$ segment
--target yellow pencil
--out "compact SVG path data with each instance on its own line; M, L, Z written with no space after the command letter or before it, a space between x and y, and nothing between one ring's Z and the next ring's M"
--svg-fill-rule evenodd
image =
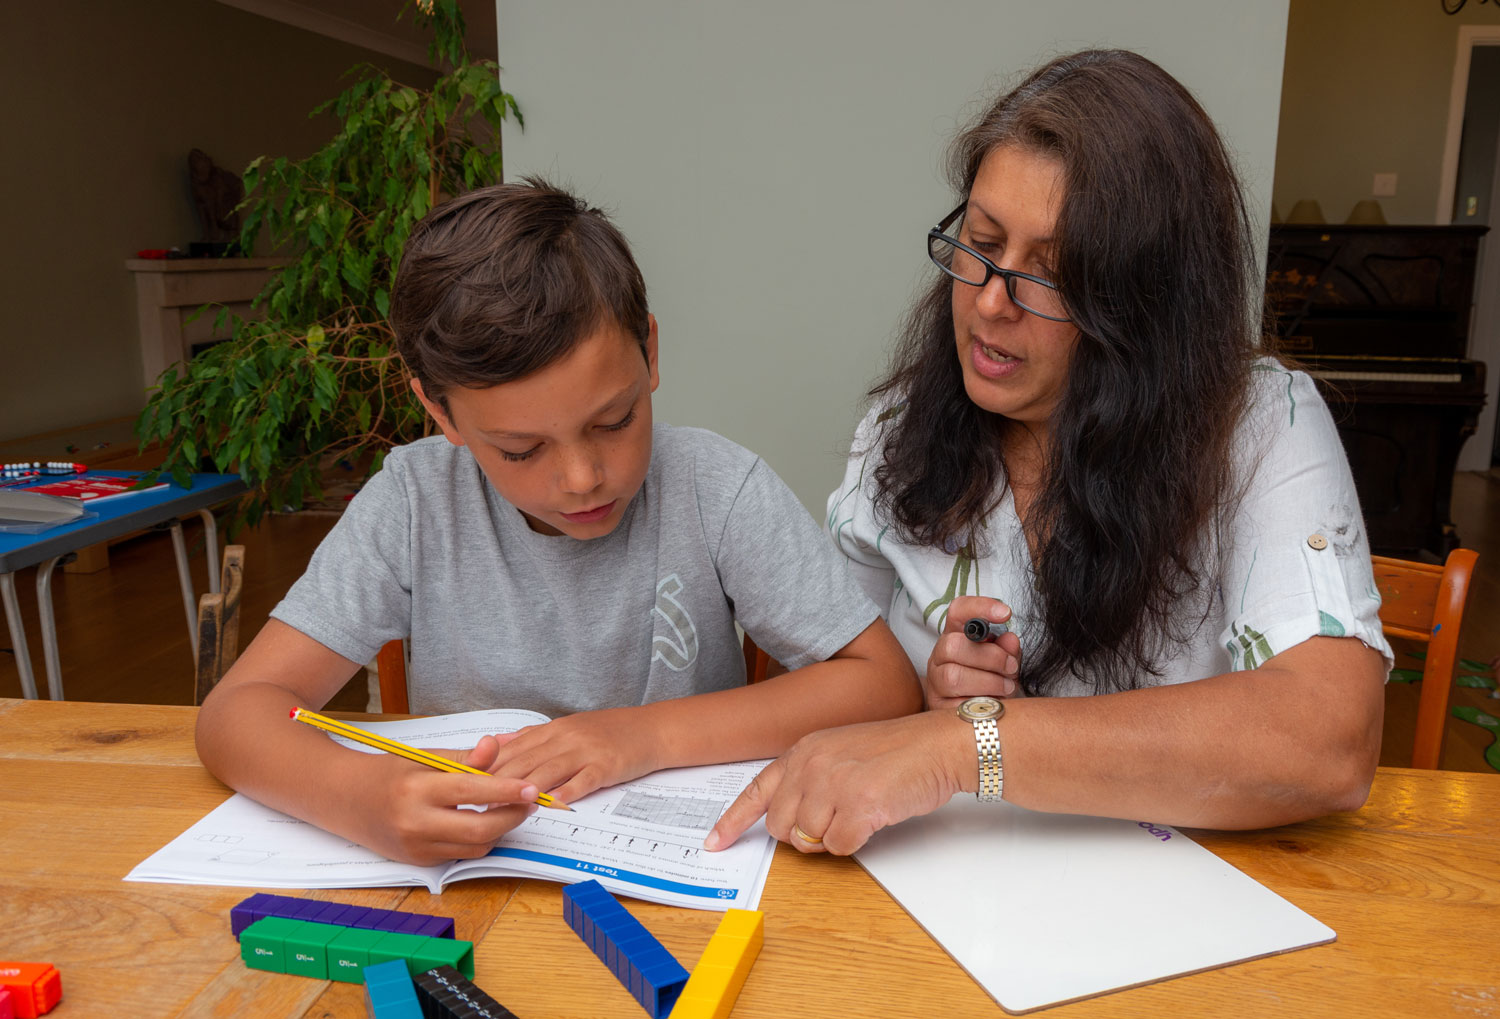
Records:
M291 718L362 744L438 770L454 773L466 773L489 777L489 773L376 734L369 731L306 709L294 708L290 713ZM547 793L542 792L537 795L535 802L543 807L571 811L571 807Z

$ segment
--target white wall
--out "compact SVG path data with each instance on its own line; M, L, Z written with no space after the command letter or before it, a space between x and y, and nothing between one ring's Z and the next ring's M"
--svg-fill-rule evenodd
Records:
M1194 90L1236 149L1263 223L1268 217L1289 0L1134 0L1080 0L1062 5L981 0L939 0L933 3L687 0L496 0L503 81L522 106L528 127L505 134L506 178L541 173L611 210L636 249L661 326L662 383L655 407L660 420L714 428L762 454L820 519L826 494L842 476L843 456L870 382L882 370L898 320L927 273L924 234L955 202L943 181L942 154L956 127L992 92L1049 57L1094 45L1132 48L1159 62Z

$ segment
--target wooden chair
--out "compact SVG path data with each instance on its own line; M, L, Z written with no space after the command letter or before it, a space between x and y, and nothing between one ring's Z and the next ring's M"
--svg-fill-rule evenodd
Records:
M376 662L381 700L381 710L385 713L405 714L409 711L404 640L391 640L378 651ZM749 683L759 682L784 670L764 651L757 646L747 632L742 648L746 664L747 679Z
M1457 659L1460 630L1467 595L1477 552L1459 547L1451 552L1443 566L1372 555L1375 581L1383 602L1379 614L1387 637L1398 637L1427 644L1416 723L1412 767L1433 769L1438 767L1448 712L1448 703Z
M198 612L198 641L194 703L200 704L238 657L239 611L243 582L244 545L228 545L224 548L219 592L204 595L200 598Z

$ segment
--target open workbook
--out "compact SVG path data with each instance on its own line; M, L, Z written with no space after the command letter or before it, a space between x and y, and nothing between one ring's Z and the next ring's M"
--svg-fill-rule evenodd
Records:
M762 822L726 850L709 854L700 844L715 822L766 761L667 770L594 793L571 804L573 812L538 809L485 857L426 868L391 861L361 846L236 794L131 871L125 880L270 888L326 888L422 885L437 893L450 882L479 877L532 877L568 883L594 878L619 895L674 905L712 910L757 908L775 846ZM499 709L362 725L371 731L417 747L468 749L483 735L508 732L548 720L535 712ZM350 741L330 736L357 752L378 752Z

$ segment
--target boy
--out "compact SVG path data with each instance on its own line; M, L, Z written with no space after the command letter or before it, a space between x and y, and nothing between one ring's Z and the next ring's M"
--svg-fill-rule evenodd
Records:
M601 213L539 180L472 191L433 211L412 231L393 288L391 320L416 393L443 433L396 450L355 499L265 627L202 706L196 735L200 758L217 777L242 792L397 859L424 864L482 855L528 813L538 790L568 800L660 768L776 756L808 731L907 713L921 707L914 671L873 604L853 585L819 527L761 459L711 432L652 424L651 395L658 383L656 321L647 310L645 285L623 237ZM321 707L386 640L410 636L412 706L428 714L497 706L534 708L556 719L508 737L484 737L463 759L492 776L437 773L392 756L354 753L286 717L292 707ZM745 685L734 619L791 672L751 687ZM454 809L465 802L495 804L484 813Z

